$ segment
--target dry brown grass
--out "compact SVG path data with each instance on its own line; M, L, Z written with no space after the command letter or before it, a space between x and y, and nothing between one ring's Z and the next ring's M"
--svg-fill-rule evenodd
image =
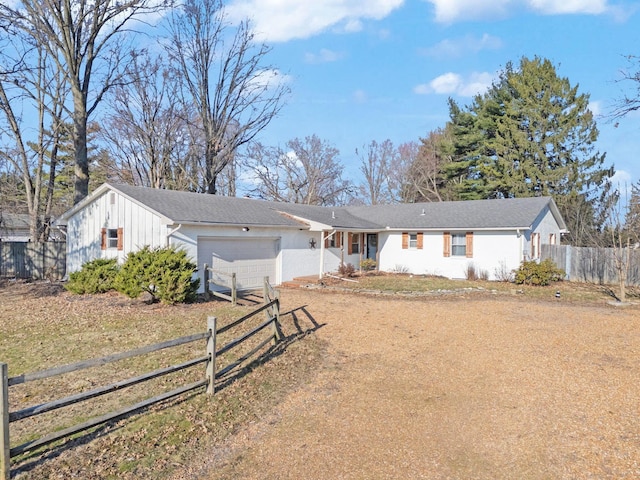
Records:
M640 307L633 305L623 309L610 306L606 294L595 295L590 288L578 285L574 294L564 289L560 300L555 300L554 290L517 293L487 289L450 289L437 295L356 294L327 289L282 291L283 311L306 306L282 318L289 341L278 353L223 389L212 404L204 395L192 396L106 427L30 458L21 459L14 470L18 478L67 478L246 479L285 478L325 479L418 478L453 479L640 478L640 382ZM144 339L142 345L203 329L206 316L223 303L170 307L133 303L118 296L76 298L57 290L43 295L36 291L5 288L0 293L0 360L10 356L27 371L47 365L67 354L69 359L86 358L90 352L120 352L119 337L127 348ZM56 347L47 343L46 337L60 338L63 331L74 339ZM24 361L16 357L35 338L44 355L26 349ZM216 314L229 320L244 310L223 308ZM314 327L312 320L323 326L310 335L303 332Z
M220 380L214 402L201 393L188 395L117 422L112 422L66 441L14 459L12 467L15 478L81 478L86 479L119 478L165 478L205 448L210 448L236 430L237 426L257 419L284 395L311 376L322 353L322 345L307 334L316 327L310 318L299 312L294 323L292 315L284 316L282 326L285 339L277 348L264 351L258 362L228 379ZM177 337L205 331L207 315L216 315L221 326L251 311L254 307L231 307L228 303L219 301L177 306L150 305L114 294L94 296L76 296L64 291L60 285L41 283L5 283L0 290L0 360L9 364L10 376L119 352ZM196 357L204 355L204 341L141 357L10 388L11 411L83 391ZM11 424L11 442L13 446L100 414L109 412L184 384L204 378L204 365L190 370L73 406ZM221 336L219 347L238 334L237 330ZM219 367L233 360L233 355L219 359ZM252 323L260 322L265 318L260 314Z

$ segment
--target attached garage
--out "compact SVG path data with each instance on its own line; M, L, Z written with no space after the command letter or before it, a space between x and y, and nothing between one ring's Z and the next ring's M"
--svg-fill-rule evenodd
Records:
M279 238L269 237L252 238L242 237L198 237L198 266L206 264L214 270L210 276L214 283L211 287L215 291L217 285L230 285L230 277L232 273L236 274L237 289L262 288L264 276L268 276L271 284L279 284L277 264L277 260L280 242Z

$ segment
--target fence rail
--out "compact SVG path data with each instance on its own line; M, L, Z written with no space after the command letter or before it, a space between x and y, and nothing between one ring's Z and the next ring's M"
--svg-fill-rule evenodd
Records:
M204 264L204 286L205 294L215 296L232 302L233 307L237 304L237 277L235 272L230 274L228 273L219 271L209 267L207 264ZM225 276L230 278L231 285L226 285L218 283L210 277L212 273L216 273L218 275ZM230 289L230 295L211 289L211 284Z
M581 247L575 247L567 245L542 245L541 252L542 259L550 258L557 266L565 271L568 280L599 284L615 284L619 281L615 261L615 255L622 253L613 248ZM640 250L631 248L626 282L628 286L640 285Z
M58 280L62 279L66 273L66 242L0 242L0 277L5 277L39 280L43 279Z
M276 344L280 338L279 333L279 300L276 294L272 294L274 298L265 298L265 304L246 315L221 328L217 328L217 317L208 317L207 331L162 342L128 351L26 374L8 377L8 364L0 362L0 480L10 480L10 459L74 434L122 417L150 406L198 389L204 386L209 395L215 394L215 381L227 375L256 354L269 343ZM34 405L14 412L10 412L9 399L10 387L21 384L81 370L151 353L160 350L187 344L207 339L206 354L183 362L179 364L152 371L114 383L38 405ZM84 401L192 367L206 363L204 379L191 383L123 408L11 448L10 443L10 423L15 422ZM271 333L250 350L219 371L216 371L216 357L225 354L268 328ZM263 312L267 312L267 319L216 350L217 336L235 327L241 326L244 322ZM265 291L273 292L270 286L265 285Z

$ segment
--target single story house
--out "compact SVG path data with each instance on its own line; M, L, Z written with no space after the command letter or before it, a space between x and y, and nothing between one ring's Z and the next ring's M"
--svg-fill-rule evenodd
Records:
M452 278L464 278L469 265L495 278L499 272L517 268L523 260L539 259L541 244L558 244L566 226L553 200L549 197L390 205L327 207L285 203L111 184L106 183L62 216L59 223L67 226L67 272L78 271L85 262L98 258L116 258L123 262L128 253L147 245L154 247L173 245L183 248L198 266L201 279L205 263L218 272L236 272L239 288L258 287L266 275L276 285L300 276L316 275L320 277L349 262L357 268L363 259L375 260L378 270L440 275Z

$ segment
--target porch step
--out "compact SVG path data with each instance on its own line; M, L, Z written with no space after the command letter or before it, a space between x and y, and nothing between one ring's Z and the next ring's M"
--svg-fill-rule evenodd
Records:
M283 282L280 286L284 288L300 288L310 284L315 284L319 281L317 276L306 276L304 277L296 277L289 281Z

